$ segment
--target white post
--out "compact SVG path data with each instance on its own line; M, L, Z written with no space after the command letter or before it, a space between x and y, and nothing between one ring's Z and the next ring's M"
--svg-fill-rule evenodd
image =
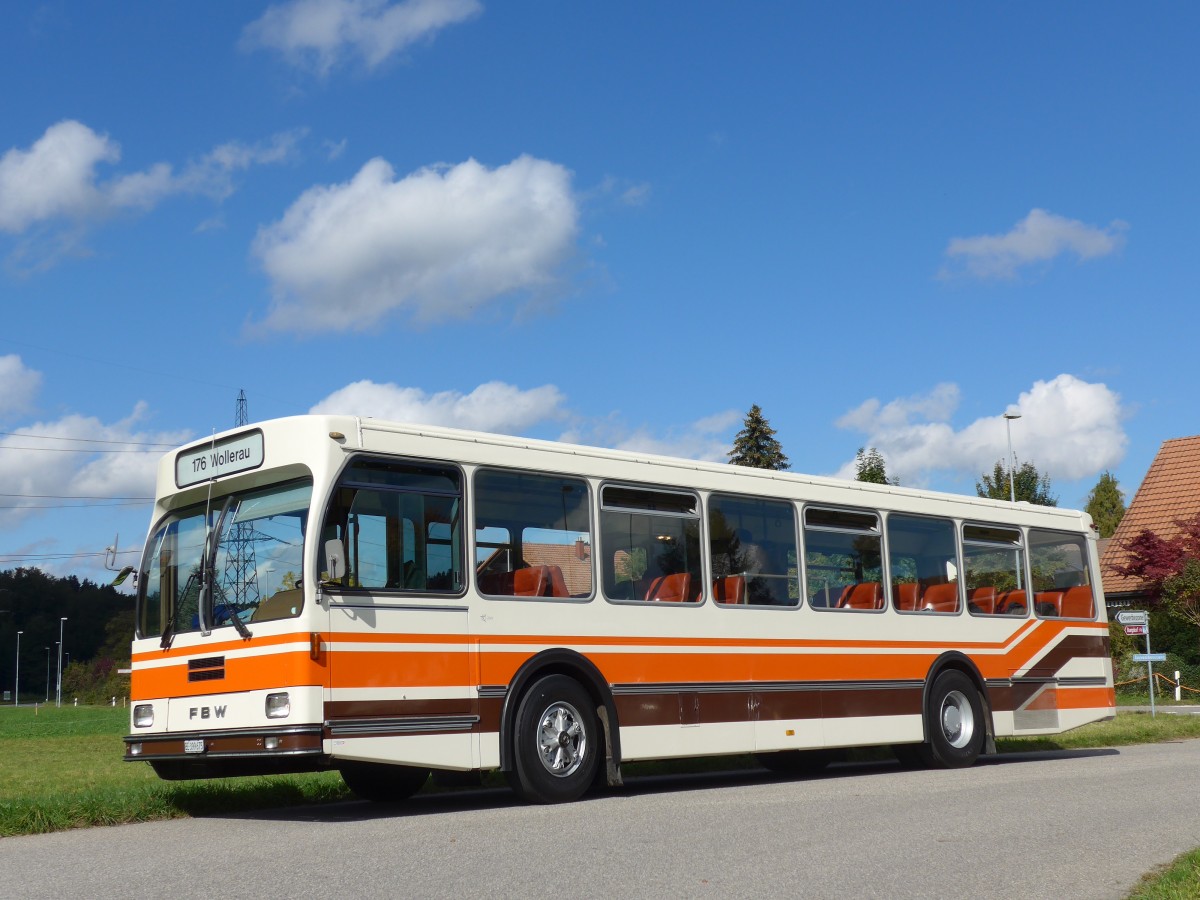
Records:
M1175 680L1176 684L1175 689L1175 698L1176 702L1181 702L1181 682L1180 684L1181 674L1177 669L1175 672Z

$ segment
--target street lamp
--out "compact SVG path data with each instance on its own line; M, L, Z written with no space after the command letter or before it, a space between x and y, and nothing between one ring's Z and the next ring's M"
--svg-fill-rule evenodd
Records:
M1012 450L1011 433L1011 420L1022 418L1020 414L1006 412L1004 416L1008 441L1008 460L1010 471L1010 501L1015 503L1015 485L1014 481L1015 473L1015 457Z
M19 706L19 674L20 660L19 656L20 652L20 638L24 631L17 631L16 654L16 667L14 693L14 706Z
M60 640L58 643L58 666L56 696L56 707L61 707L62 669L62 650L64 635L64 628L67 617L60 618Z

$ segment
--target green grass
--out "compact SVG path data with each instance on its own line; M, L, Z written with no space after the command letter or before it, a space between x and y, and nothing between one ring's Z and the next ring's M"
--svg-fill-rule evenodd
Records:
M1148 874L1129 896L1129 900L1194 900L1200 896L1200 848L1182 855L1160 871Z
M128 732L128 710L119 708L56 708L7 707L0 710L0 836L49 832L94 825L115 824L321 802L347 798L349 793L336 773L182 782L161 782L146 763L124 763L121 737Z

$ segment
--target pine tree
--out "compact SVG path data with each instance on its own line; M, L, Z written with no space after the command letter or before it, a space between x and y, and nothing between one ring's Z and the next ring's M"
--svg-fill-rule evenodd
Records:
M1098 482L1089 494L1085 509L1092 517L1101 538L1112 537L1125 513L1124 493L1119 489L1117 481L1110 472L1105 471L1100 477Z
M887 476L885 460L880 452L874 446L868 449L860 447L857 452L855 463L856 473L856 480L869 483L899 485L899 478L891 478Z
M1039 473L1033 463L1027 461L1014 471L1013 479L1015 490L1015 499L1038 505L1057 506L1058 498L1050 494L1051 487L1049 476ZM993 499L1010 500L1010 489L1009 470L1005 465L1003 460L996 462L992 473L983 473L980 482L975 483L978 496Z
M774 438L775 430L771 428L759 405L752 405L745 418L743 428L735 437L733 449L728 453L730 464L774 470L784 470L790 467L788 459L784 454L780 443Z

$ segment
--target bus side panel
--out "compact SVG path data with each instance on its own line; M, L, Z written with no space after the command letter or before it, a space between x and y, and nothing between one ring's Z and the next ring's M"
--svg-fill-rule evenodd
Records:
M326 710L331 754L336 758L463 770L475 768L475 738L479 712L471 684L465 607L400 605L373 601L371 597L347 595L331 599L329 649L331 664L331 687Z

